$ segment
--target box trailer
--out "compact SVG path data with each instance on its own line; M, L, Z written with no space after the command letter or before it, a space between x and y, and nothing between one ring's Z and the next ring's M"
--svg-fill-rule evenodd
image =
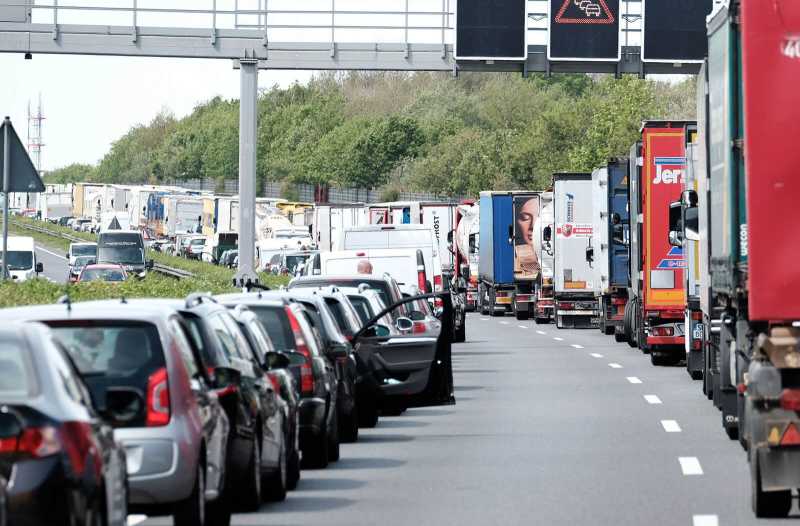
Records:
M534 225L534 238L535 250L541 266L540 279L536 286L534 313L536 324L548 323L554 319L555 306L554 299L554 245L552 237L554 230L554 211L553 192L542 192L541 197L541 208L539 216Z
M325 252L331 251L341 242L341 238L345 230L349 228L363 226L370 224L368 220L368 211L363 204L343 204L341 205L320 205L315 208L311 227L312 239L319 250Z
M556 323L558 328L590 328L599 326L599 315L595 298L595 287L591 245L593 228L592 222L593 210L591 173L559 173L553 175L555 236L554 251L554 294Z

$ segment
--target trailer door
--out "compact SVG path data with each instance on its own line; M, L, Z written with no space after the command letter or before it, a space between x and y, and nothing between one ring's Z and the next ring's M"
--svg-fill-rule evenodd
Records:
M536 254L534 239L534 226L539 219L541 208L541 199L539 194L523 194L513 196L513 237L514 281L532 281L537 279L541 270L541 264Z

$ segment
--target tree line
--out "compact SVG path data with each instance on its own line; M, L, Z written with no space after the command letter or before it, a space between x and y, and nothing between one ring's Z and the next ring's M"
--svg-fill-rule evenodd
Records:
M566 75L521 77L513 74L461 74L458 78L438 73L321 73L307 84L264 90L259 96L258 165L259 189L264 181L318 184L346 187L400 189L450 195L473 195L482 190L542 189L548 186L554 171L589 171L611 158L626 155L644 119L693 119L695 115L695 79L669 83L626 76L620 79L599 75ZM113 143L110 150L95 166L76 164L51 172L47 182L156 183L201 178L220 181L238 177L238 100L225 100L218 97L198 105L191 114L179 120L167 112L157 115L150 123L138 125Z

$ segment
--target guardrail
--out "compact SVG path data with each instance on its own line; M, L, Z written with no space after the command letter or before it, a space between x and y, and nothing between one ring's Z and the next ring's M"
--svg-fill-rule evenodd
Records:
M17 227L42 234L60 238L71 242L84 243L88 241L86 239L64 233L53 231L43 227L32 225L23 224L13 220L9 222ZM193 273L185 270L167 266L159 263L155 263L152 270L161 274L178 279L186 279L194 277Z

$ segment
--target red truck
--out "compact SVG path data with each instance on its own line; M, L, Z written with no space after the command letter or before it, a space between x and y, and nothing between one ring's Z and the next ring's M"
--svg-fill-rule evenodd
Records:
M646 121L641 128L641 140L633 146L630 157L631 173L629 204L631 221L631 285L625 310L624 329L629 343L650 354L652 363L656 365L674 364L685 357L684 342L684 312L687 299L684 284L684 271L686 263L682 249L669 244L670 216L670 204L681 198L686 166L686 126L693 123L682 121Z

